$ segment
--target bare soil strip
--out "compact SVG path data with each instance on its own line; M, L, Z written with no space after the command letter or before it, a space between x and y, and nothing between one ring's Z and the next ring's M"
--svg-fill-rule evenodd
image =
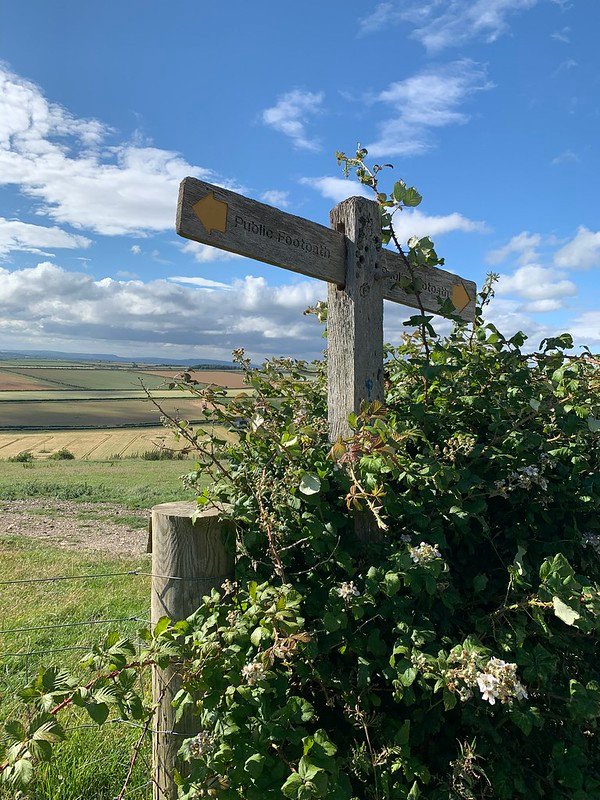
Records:
M114 518L119 516L136 517L142 522L148 518L149 514L126 510L116 505L105 503L81 503L43 498L30 498L8 502L0 502L0 536L22 536L47 542L50 546L71 550L95 551L117 556L136 556L146 552L148 534L147 527L135 528L130 525L117 523Z

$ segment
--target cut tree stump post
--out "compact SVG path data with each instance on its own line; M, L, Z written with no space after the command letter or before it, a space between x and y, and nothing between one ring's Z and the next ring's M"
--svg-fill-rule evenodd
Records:
M203 597L233 575L235 553L232 541L233 533L219 519L217 510L199 511L196 502L163 503L152 508L152 565L151 622L153 627L161 617L167 616L174 621L185 619L199 607ZM177 759L177 753L184 739L198 733L197 720L189 713L176 723L172 700L182 686L176 667L161 669L153 669L153 700L158 703L154 718L153 755L153 800L177 800L177 787L174 780L174 769L182 769Z

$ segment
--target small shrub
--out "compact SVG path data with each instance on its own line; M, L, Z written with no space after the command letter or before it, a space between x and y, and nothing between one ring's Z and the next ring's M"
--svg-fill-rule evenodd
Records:
M166 449L162 449L158 449L148 450L140 454L140 457L145 460L151 461L172 460L181 460L185 457L182 451Z
M75 458L75 455L71 451L64 447L49 455L49 459L56 460L71 460Z
M10 456L7 460L13 463L28 463L33 461L34 459L33 453L30 451L22 451L17 454L13 456Z

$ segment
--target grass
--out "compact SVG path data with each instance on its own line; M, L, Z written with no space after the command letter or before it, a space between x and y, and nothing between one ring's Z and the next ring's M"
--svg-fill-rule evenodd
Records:
M193 499L194 494L183 487L180 476L190 470L193 462L177 461L151 461L130 458L111 461L38 461L27 464L3 462L0 474L0 499L7 502L24 498L42 497L83 502L111 502L130 509L147 509L158 503L189 499Z
M113 630L134 634L145 622L135 621L71 627L50 627L79 621L127 618L148 619L150 578L140 575L107 578L79 579L49 583L0 585L0 629L5 630L32 626L39 630L0 634L0 719L14 718L23 714L14 694L42 667L56 665L80 672L83 681L87 673L77 664L84 650L53 651L59 648L87 648ZM62 722L72 731L66 742L59 745L53 762L39 766L34 783L28 789L22 800L112 800L119 792L139 730L120 724L100 729L77 726L90 724L90 720L78 711ZM126 572L133 569L150 570L149 556L141 556L136 559L118 559L49 548L46 544L3 536L0 540L0 581L26 579L34 577ZM148 760L151 751L149 742L145 745L130 787L141 786L149 780ZM0 800L15 800L14 790L0 789ZM150 796L150 791L140 790L134 797L144 800ZM7 654L22 652L34 653L26 657Z

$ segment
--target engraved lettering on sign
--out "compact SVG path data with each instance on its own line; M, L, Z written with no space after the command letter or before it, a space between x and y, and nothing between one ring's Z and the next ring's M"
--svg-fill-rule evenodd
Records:
M234 228L242 228L247 232L259 237L264 237L285 245L289 247L293 247L311 254L327 259L331 259L331 251L324 245L307 241L303 237L293 236L282 230L274 230L264 225L253 220L244 219L240 214L236 214Z

